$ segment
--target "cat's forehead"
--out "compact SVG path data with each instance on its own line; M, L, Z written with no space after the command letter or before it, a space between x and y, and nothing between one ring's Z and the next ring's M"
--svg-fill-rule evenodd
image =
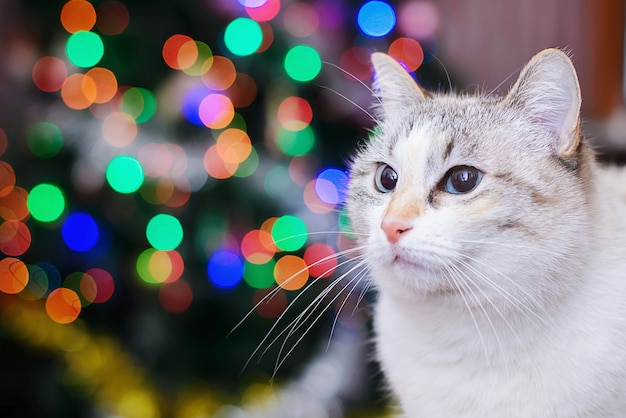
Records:
M402 141L413 141L417 139L438 142L454 139L457 145L473 145L477 138L483 136L490 130L500 130L507 119L507 115L501 112L494 99L471 96L466 97L448 96L437 96L426 101L415 103L408 107L401 113L387 117L381 127L390 152Z

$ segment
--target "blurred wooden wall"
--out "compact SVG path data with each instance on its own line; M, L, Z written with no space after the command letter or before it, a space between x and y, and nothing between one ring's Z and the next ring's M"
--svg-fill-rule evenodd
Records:
M476 84L489 91L513 74L498 91L504 93L515 80L520 69L534 54L547 47L558 47L569 51L579 74L583 99L583 115L588 118L607 118L623 101L625 0L439 0L442 24L439 38L441 42L440 55L446 66L456 69L456 76L467 85Z

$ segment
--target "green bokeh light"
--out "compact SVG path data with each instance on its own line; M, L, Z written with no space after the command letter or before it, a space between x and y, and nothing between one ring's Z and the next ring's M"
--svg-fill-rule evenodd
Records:
M304 45L298 45L289 50L285 58L284 65L285 70L289 76L295 81L306 82L313 80L321 71L321 59L318 52L312 47Z
M246 261L244 267L244 281L251 287L257 289L265 289L270 287L275 284L274 273L275 262L272 258L268 263L262 264L254 264Z
M261 45L263 38L261 27L257 22L251 19L241 17L233 20L226 28L224 34L224 42L226 46L233 54L241 56L247 56L253 54Z
M141 253L137 259L136 266L136 270L139 276L145 283L152 284L156 284L160 283L154 276L150 270L150 262L152 257L157 250L150 248L145 250Z
M75 65L79 67L86 68L91 67L97 64L103 56L104 52L104 46L100 36L95 33L87 31L79 31L69 36L66 45L66 53L70 61Z
M132 193L139 189L144 180L144 171L139 161L133 157L124 155L120 155L111 160L106 170L106 177L107 181L113 190L125 194Z
M295 216L289 215L285 215L276 220L272 228L271 234L278 248L284 251L296 251L303 247L308 237L307 227L301 219Z
M240 164L237 170L232 176L239 178L243 178L248 177L255 173L258 168L260 163L258 154L253 146L251 150L250 154L245 161Z
M61 131L55 124L47 122L39 122L32 127L28 134L27 139L28 147L34 155L43 158L55 157L63 146L63 137Z
M299 156L304 155L311 151L315 144L315 134L311 126L306 126L305 128L299 131L293 131L280 127L276 139L277 144L281 151L290 156Z
M145 123L153 117L156 111L157 103L154 94L147 89L134 87L127 90L122 94L121 107L122 111L131 115L137 123Z
M41 222L52 222L58 219L62 214L65 209L65 199L61 190L56 186L50 184L42 183L33 188L28 195L27 205L32 217Z
M183 238L183 229L178 219L171 215L165 214L158 214L149 221L146 230L146 235L149 242L154 248L165 251L175 249L181 242Z
M344 207L339 214L338 220L339 228L344 234L350 238L356 238L353 232L351 221L348 215L347 209Z

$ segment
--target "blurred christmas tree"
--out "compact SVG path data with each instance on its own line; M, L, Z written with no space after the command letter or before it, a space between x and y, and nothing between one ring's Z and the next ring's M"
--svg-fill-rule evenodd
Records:
M367 350L367 280L350 244L349 222L341 209L347 185L346 163L357 141L365 138L373 122L367 110L371 101L369 50L386 50L424 81L441 80L437 65L431 65L436 32L436 5L416 0L396 6L382 1L294 1L264 0L146 1L22 0L0 4L0 234L0 351L5 365L0 379L2 411L4 417L53 417L299 417L380 416L385 406ZM395 19L398 6L418 14L428 10L435 15L403 25Z

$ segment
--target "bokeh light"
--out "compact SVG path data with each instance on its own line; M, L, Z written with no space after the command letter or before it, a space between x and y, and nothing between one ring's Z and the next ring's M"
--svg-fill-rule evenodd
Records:
M59 288L52 291L48 296L46 300L46 310L50 318L54 321L61 324L67 324L76 320L81 311L81 304L80 299L76 292L70 289L64 288Z
M62 236L65 243L70 249L79 252L85 252L91 250L98 242L100 235L100 231L96 222L92 216L88 214L80 212L75 212L77 213L70 214L65 220L62 227Z
M234 107L239 108L246 107L252 104L257 97L258 89L253 77L247 74L241 73L237 73L234 81L228 88L226 93L233 103Z
M438 7L433 1L408 1L403 3L400 7L398 15L398 25L401 30L406 36L420 40L434 37L438 30L440 23L440 16Z
M5 221L0 224L0 251L8 256L21 256L27 251L31 244L32 240L31 234L29 229L24 223L17 221Z
M19 295L23 300L38 300L44 298L47 294L47 293L55 288L60 287L61 279L60 274L56 275L53 277L49 277L48 272L42 263L31 265L27 265L28 281L27 285Z
M274 256L277 249L274 243L272 236L268 231L256 230L249 231L243 238L241 242L241 252L247 262L254 264L260 265L268 263Z
M106 170L106 178L111 188L119 193L126 194L132 193L138 190L144 182L144 174L142 166L136 158L126 155L121 155L112 159L109 163Z
M85 75L93 80L96 86L96 95L92 102L96 103L106 103L113 99L118 90L118 85L116 76L111 70L99 67L94 67L87 71Z
M314 243L307 248L304 254L303 258L307 265L311 276L318 278L325 278L330 277L337 267L338 263L338 259L334 248L324 243Z
M307 283L309 276L308 268L306 263L302 258L295 255L285 255L276 262L274 269L274 277L277 284L282 288L286 290L299 290Z
M37 156L43 158L50 158L56 156L63 146L63 136L57 125L49 122L37 122L30 130L28 134L27 141L28 146L32 153Z
M240 56L247 56L252 54L261 46L263 35L260 25L254 20L242 17L235 19L228 24L224 33L224 43L231 53Z
M388 54L398 61L410 72L417 70L423 62L424 58L424 53L422 48L418 41L414 40L415 39L401 37L393 41L389 47Z
M236 69L234 63L229 58L221 56L214 56L210 68L200 76L202 81L210 90L222 91L227 89L233 85L237 77Z
M11 189L9 193L0 197L0 218L3 218L4 220L21 221L27 218L30 213L27 204L28 192L21 187L16 186Z
M382 1L374 0L366 2L362 5L358 12L357 21L359 28L367 35L373 37L382 37L390 33L394 28L396 24L396 16L393 8L389 3Z
M348 181L349 181L347 173L345 171L334 168L326 168L318 174L315 180L315 190L320 200L328 204L335 205L343 203L347 197Z
M191 67L195 62L197 58L197 49L195 46L194 40L189 36L181 34L176 34L169 37L165 42L162 49L162 56L167 65L173 69L180 70ZM195 49L195 54L193 48L189 49L188 47L181 52L181 48L189 43L191 43ZM189 54L193 54L190 57Z
M48 92L55 92L61 89L63 83L68 76L68 70L64 61L57 57L51 56L45 56L38 59L32 70L32 78L34 83L41 91Z
M184 262L179 252L174 250L166 251L158 250L150 248L143 251L139 256L136 263L136 269L139 276L146 283L151 284L172 283L180 279L184 271Z
M96 26L104 35L117 35L123 32L128 26L130 19L129 13L127 7L119 1L113 0L106 0L97 7L96 11L97 15Z
M285 292L281 289L276 289L272 288L270 289L259 289L254 293L252 303L255 308L255 312L261 317L270 319L279 317L285 310L287 306L287 298Z
M283 100L278 107L277 114L278 120L285 129L293 131L298 131L303 129L310 124L313 116L313 112L309 102L302 98L294 96L290 96Z
M97 291L94 280L91 276L81 272L73 272L64 279L62 287L74 291L79 298L81 307L89 306L95 298Z
M115 288L115 284L112 275L108 271L101 268L91 268L85 272L93 279L96 289L96 294L92 301L95 303L103 303L108 301L112 296L114 292Z
M203 123L206 126L213 129L222 129L229 125L234 116L234 107L231 101L227 96L220 94L208 94L201 102L198 109L199 118Z
M68 39L66 45L66 54L71 62L78 67L86 68L96 65L102 58L104 54L104 46L101 37L93 32L81 30L72 34ZM82 1L80 0L72 0L75 1Z
M144 88L132 87L127 90L122 94L121 103L121 110L126 113L127 113L133 117L137 123L145 123L153 117L156 111L157 103L153 93Z
M21 260L11 257L6 257L0 261L0 291L9 294L16 294L22 291L28 283L29 279L29 273L27 267Z
M347 78L351 80L355 78L359 80L365 80L371 77L372 71L370 60L370 51L365 48L359 47L351 47L344 51L341 56L339 62L341 68L347 72L343 75Z
M255 173L258 168L260 163L259 156L255 148L251 148L250 153L247 159L240 164L237 169L233 175L234 177L243 178L251 176Z
M244 263L237 253L227 250L219 250L214 253L209 260L207 269L210 281L218 288L227 289L237 286L241 281L243 277Z
M105 141L112 146L117 147L124 147L130 145L135 139L138 133L138 127L134 118L126 112L112 112L103 119L102 126L102 134Z
M275 261L271 257L267 262L259 264L246 261L244 267L244 281L251 287L257 289L266 289L276 284L274 277Z
M27 205L33 218L41 222L54 222L61 216L65 209L65 198L61 190L56 186L51 184L43 183L37 185L30 190L27 200Z
M61 23L66 31L73 34L79 31L88 31L92 29L96 22L96 12L92 4L84 0L70 0L62 8L60 16Z
M215 144L208 148L204 156L204 168L211 177L217 179L226 179L232 177L237 171L239 167L239 164L234 162L229 162L223 159L220 155L217 144Z
M2 156L6 151L8 147L8 138L6 133L4 129L0 128L0 156Z
M307 227L303 220L298 217L291 215L284 215L277 219L273 225L271 232L273 238L276 246L283 251L296 251L303 247L308 237Z
M86 109L94 103L98 93L96 83L92 78L80 73L76 73L69 76L64 82L61 88L61 96L63 101L69 109L79 110Z
M259 5L249 6L248 4L245 9L249 17L253 19L258 22L265 22L269 21L273 19L277 16L280 11L280 0L267 0Z
M289 77L296 81L303 82L307 82L313 80L321 72L321 59L317 50L312 47L305 45L297 45L290 49L285 56L284 65L285 70Z
M183 72L191 76L199 76L207 72L212 66L214 59L212 49L205 43L200 41L186 42L181 48L179 52L179 61Z
M159 290L159 300L163 308L170 313L181 313L186 311L190 307L193 300L193 292L191 286L184 280L179 280L173 283L165 283Z
M246 132L238 129L230 128L220 133L216 141L216 150L218 154L224 162L234 164L239 164L245 161L252 151L252 146L250 138Z
M283 20L286 30L293 36L299 38L304 38L313 35L319 28L319 19L318 14L314 6L306 3L294 3L287 7L284 12Z
M310 125L298 131L289 130L281 127L277 132L276 143L279 149L284 153L290 156L300 156L309 153L313 148L315 144L315 134Z
M178 247L182 241L184 235L182 226L179 220L174 216L167 214L159 214L151 218L146 227L146 236L151 246L162 251L172 250Z
M12 166L8 163L4 161L0 161L0 196L6 196L12 191L15 186L16 182L16 177L15 172Z

